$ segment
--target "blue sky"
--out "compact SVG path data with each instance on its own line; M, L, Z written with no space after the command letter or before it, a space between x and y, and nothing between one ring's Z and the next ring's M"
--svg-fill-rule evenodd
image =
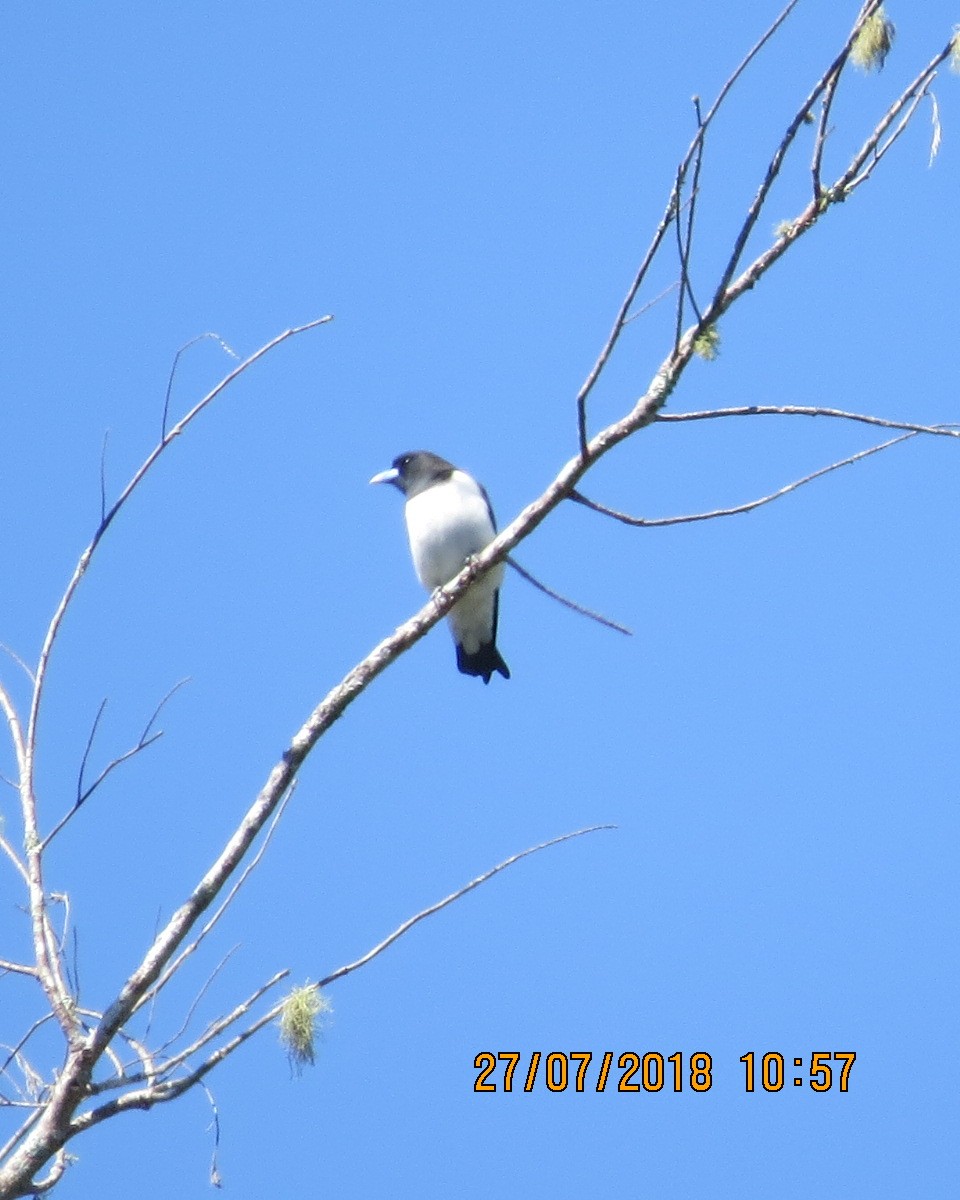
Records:
M579 619L511 577L502 596L500 646L514 676L486 687L457 673L449 633L438 627L373 685L313 753L269 853L181 987L154 1015L154 1033L169 1034L222 957L238 946L197 1009L198 1023L228 1009L281 967L312 980L359 956L411 915L523 847L596 822L618 825L527 859L414 931L368 967L334 986L316 1067L296 1078L268 1029L209 1079L221 1119L220 1173L233 1200L276 1194L439 1197L499 1194L760 1197L949 1195L956 1179L957 805L956 445L928 437L845 469L747 517L633 531L569 505L516 552L547 583L633 627L629 641ZM38 770L46 827L70 806L91 720L109 696L91 768L128 748L167 689L190 676L162 716L163 740L109 781L56 841L47 885L71 895L83 1002L101 1008L233 829L292 734L340 676L424 602L408 558L399 496L365 482L402 450L427 446L479 475L506 523L575 451L574 400L648 241L693 128L690 96L710 99L778 5L584 3L347 5L5 5L0 15L5 319L2 642L34 660L50 615L97 520L103 433L108 493L115 496L157 438L171 357L191 337L214 330L244 357L281 330L331 311L335 322L282 346L241 378L171 449L109 534L67 620L50 675ZM959 80L938 78L944 145L929 169L930 106L864 189L815 228L723 322L720 358L690 366L670 411L759 403L825 404L919 423L955 421ZM879 440L874 430L824 420L767 418L654 427L608 456L582 489L598 500L650 517L745 502ZM706 293L782 128L844 38L857 5L805 0L738 89L707 147L693 278ZM208 1196L210 1105L200 1092L167 1107L115 1121L77 1142L63 1197ZM710 1092L474 1094L476 1053L506 1051L711 1053ZM835 174L903 85L948 39L958 12L940 1L891 11L899 39L881 75L850 74L836 107L826 162ZM626 411L669 350L669 303L631 325L591 405L592 429ZM185 356L172 397L179 416L233 364L208 340ZM855 1050L848 1093L792 1086L794 1056ZM807 145L774 193L754 248L807 202ZM13 1042L39 1011L26 982L0 979L0 1041ZM741 1054L783 1053L790 1078L782 1092L746 1094ZM24 953L22 901L11 872L0 877L5 954ZM676 273L665 258L647 288L653 297ZM38 1036L36 1059L57 1062L56 1041ZM23 701L22 680L9 662L2 677Z

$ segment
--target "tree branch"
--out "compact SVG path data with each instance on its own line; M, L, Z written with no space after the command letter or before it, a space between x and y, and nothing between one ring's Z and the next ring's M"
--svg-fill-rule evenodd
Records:
M84 790L83 784L85 769L99 723L107 703L105 698L101 703L91 729L81 762L77 780L76 797L73 807L65 814L44 839L41 848L45 850L54 838L71 819L85 802L109 776L116 768L133 758L162 737L164 732L158 731L151 735L150 731L163 708L172 697L188 680L184 678L171 688L158 704L143 730L135 746L112 760L103 768L94 782Z
M960 439L960 425L941 423L930 425L900 421L844 410L818 406L784 405L745 405L722 408L674 413L658 413L655 419L658 423L678 423L727 417L758 416L789 416L824 417L851 421L878 427Z
M602 615L575 602L551 589L527 571L512 557L506 557L506 563L535 588L574 612L593 620L603 626L628 636L632 636L632 630L607 618Z
M681 193L691 164L701 159L707 128L736 80L798 2L793 0L728 80L703 120L674 180L666 210L596 362L577 397L578 449L553 480L491 543L405 623L380 642L327 693L293 737L212 865L160 932L94 1028L86 1031L66 987L43 888L34 777L38 717L50 656L69 605L105 531L163 450L239 374L284 339L328 321L328 316L282 334L237 367L168 432L164 416L159 443L103 518L78 563L43 640L26 730L21 781L30 904L38 975L68 1040L68 1052L42 1110L13 1141L16 1148L0 1172L0 1195L15 1196L37 1190L36 1173L53 1159L50 1176L59 1168L65 1143L77 1133L122 1110L150 1107L183 1093L272 1019L275 1008L218 1048L184 1078L158 1080L145 1068L147 1087L118 1096L109 1104L77 1113L91 1089L92 1071L145 997L156 988L201 917L223 892L262 830L288 795L302 764L319 740L380 673L443 618L479 577L503 559L565 500L577 494L579 481L606 453L657 419L693 356L698 336L728 310L831 207L866 179L915 113L916 103L948 49L937 57L890 108L834 186L813 199L783 234L735 278L745 248L798 127L818 98L837 86L828 70L789 125L744 222L708 309L677 338L634 407L588 439L586 400L612 354L640 288L673 220L680 221ZM560 838L517 855L438 904L414 916L369 953L320 982L325 985L364 965L418 922L525 855L564 839ZM211 1026L192 1045L156 1068L166 1077L243 1017L265 989ZM686 243L681 237L681 302L689 284L691 213ZM906 434L934 430L889 423ZM875 9L879 0L867 0L858 22ZM680 419L699 419L699 414L679 414Z
M702 153L703 140L710 125L720 110L725 100L745 70L782 25L800 0L791 0L761 37L747 53L721 88L713 105L698 127L697 132L681 162L665 209L646 253L621 305L608 338L577 396L576 402L580 456L586 458L588 450L586 403L589 396L611 356L621 333L628 319L628 313L674 219L679 220L680 194L691 162ZM679 356L679 338L674 345L674 358Z
M576 491L570 498L594 511L628 525L638 527L658 527L691 523L750 512L782 497L813 481L841 468L855 463L897 444L915 437L919 434L915 431L906 433L832 463L782 487L774 492L754 500L736 506L688 515L659 518L644 518L634 517L591 500Z
M285 1002L281 1001L249 1026L211 1054L204 1062L184 1076L175 1080L164 1080L151 1087L120 1097L109 1103L79 1115L71 1123L71 1136L126 1109L140 1109L172 1100L200 1082L210 1071L261 1029L280 1018ZM421 911L403 923L386 938L359 959L340 968L313 985L319 990L366 965L421 921L445 908L522 859L560 843L598 831L617 828L606 824L582 829L548 840L512 856L485 872L442 900ZM211 1024L200 1038L159 1067L159 1074L164 1076L186 1061L245 1014L264 993L288 975L288 970L277 974L228 1015Z

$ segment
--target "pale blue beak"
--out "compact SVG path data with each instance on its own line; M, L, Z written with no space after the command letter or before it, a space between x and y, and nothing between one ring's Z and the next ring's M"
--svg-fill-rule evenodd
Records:
M394 466L377 474L369 480L369 484L390 483L399 486L399 472Z

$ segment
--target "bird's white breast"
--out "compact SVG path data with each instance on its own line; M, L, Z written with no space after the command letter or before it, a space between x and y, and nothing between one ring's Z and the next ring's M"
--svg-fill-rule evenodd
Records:
M412 557L418 577L425 588L432 590L443 585L460 572L467 559L483 550L496 534L487 501L481 489L469 475L455 469L448 479L421 492L406 502L405 515ZM480 583L481 591L496 590L502 580L503 566L498 564Z

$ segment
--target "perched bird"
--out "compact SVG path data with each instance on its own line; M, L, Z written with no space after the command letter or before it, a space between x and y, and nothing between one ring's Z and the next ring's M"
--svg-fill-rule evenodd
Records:
M491 504L483 487L468 474L432 452L418 451L399 455L389 469L375 475L369 483L391 483L406 496L405 518L414 566L421 584L430 591L440 588L459 573L471 556L478 554L495 538L496 526ZM510 671L496 647L499 597L504 571L502 562L477 581L449 612L448 619L456 645L457 665L461 673L482 677L486 685L495 671L510 679Z

